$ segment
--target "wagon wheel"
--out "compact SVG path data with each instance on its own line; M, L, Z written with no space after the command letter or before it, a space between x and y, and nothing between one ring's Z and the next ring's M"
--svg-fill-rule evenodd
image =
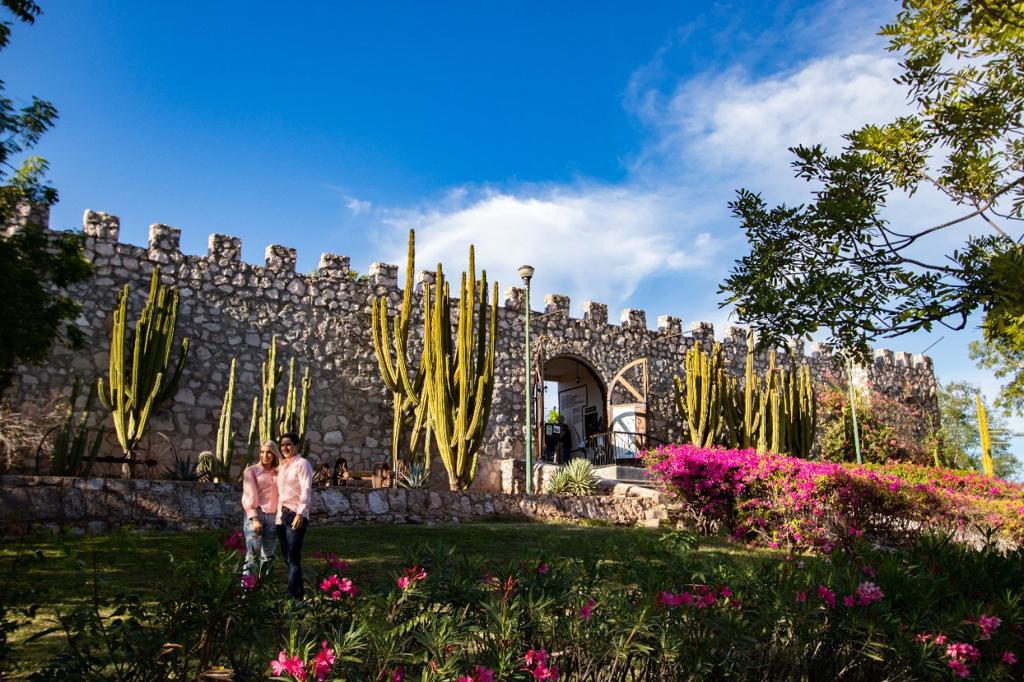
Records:
M165 467L172 466L177 456L177 451L171 438L161 432L151 432L146 435L142 444L135 449L135 471L139 478L153 479L162 477Z

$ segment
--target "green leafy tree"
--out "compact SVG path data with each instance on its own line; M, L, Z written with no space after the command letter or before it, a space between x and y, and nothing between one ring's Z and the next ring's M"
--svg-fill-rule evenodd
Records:
M985 333L1021 351L1022 334L1010 334L1011 324L1020 324L1024 313L1024 248L1017 244L1024 201L1024 4L1002 0L906 0L895 21L880 30L902 59L898 83L905 88L914 112L883 125L866 125L845 135L845 147L831 154L820 145L793 147L795 175L815 187L806 205L769 207L761 196L742 188L730 206L746 233L752 252L737 263L720 288L727 295L722 305L734 305L741 320L758 326L762 345L774 346L786 338L828 330L830 343L867 358L870 341L942 325L962 330L972 312L985 311ZM949 215L937 225L893 224L882 215L893 193L912 194L927 186L949 198ZM979 236L963 235L960 247L945 257L926 260L921 251L931 242L980 223L988 232Z
M977 386L968 382L952 382L939 388L939 402L941 425L939 436L940 460L956 467L980 470L981 447L975 399L981 393ZM1011 431L1003 417L996 412L990 412L988 416L995 476L1002 478L1014 478L1021 472L1021 464L1011 451L1011 438L1021 435Z
M27 206L48 207L57 201L57 191L45 181L46 161L38 156L22 156L35 146L58 116L52 103L33 97L29 103L19 108L5 93L0 80L0 229L0 318L6 322L0 326L0 394L12 384L14 367L20 362L39 363L45 359L54 340L59 337L74 347L82 343L81 333L68 322L76 317L80 309L78 303L64 293L66 286L89 277L93 269L83 255L83 235L69 232L47 234L34 213L24 214ZM2 0L2 5L20 21L31 25L42 12L37 4L28 0ZM0 24L0 51L8 44L12 28L10 21ZM7 228L18 222L25 222L20 229Z

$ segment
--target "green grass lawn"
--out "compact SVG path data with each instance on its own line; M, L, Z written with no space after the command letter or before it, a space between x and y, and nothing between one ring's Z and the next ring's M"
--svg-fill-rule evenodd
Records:
M126 533L75 538L46 536L0 539L0 583L16 589L2 588L10 605L26 604L23 587L34 586L41 590L35 601L41 607L33 620L13 633L15 672L30 670L56 647L59 635L52 635L27 643L27 638L51 625L54 611L88 599L93 588L76 563L96 568L100 589L135 589L145 598L159 600L171 557L193 557L198 549L218 542L223 533L215 531ZM448 545L471 559L491 563L497 568L523 561L556 561L561 557L572 557L587 549L599 548L608 561L631 561L642 548L643 542L658 531L620 527L508 522L449 525L314 526L308 531L304 554L311 563L314 550L332 551L350 563L349 574L359 585L389 582L419 545ZM777 558L776 553L744 547L724 539L702 538L693 559L708 565L721 563L756 564Z

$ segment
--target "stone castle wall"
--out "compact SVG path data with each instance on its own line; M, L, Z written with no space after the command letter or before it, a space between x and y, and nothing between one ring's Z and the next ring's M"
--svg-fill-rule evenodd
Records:
M160 224L152 225L146 248L120 242L118 217L86 210L84 217L87 256L97 267L93 280L71 287L71 293L84 304L77 324L86 337L85 349L75 352L57 344L45 365L19 367L12 401L42 403L57 393L68 393L73 375L87 379L106 374L115 292L125 285L131 286L130 319L136 320L145 298L152 269L159 264L163 281L180 289L179 336L190 337L191 353L178 393L152 420L150 429L171 437L181 455L212 449L231 358L237 358L234 424L239 433L235 453L243 452L253 396L258 392L261 365L273 334L279 338L279 358L296 357L298 366L311 369L308 433L313 461L345 457L353 469L369 468L373 462L390 459L391 398L380 378L370 335L370 312L373 299L385 296L394 311L401 301L396 265L373 263L366 278L353 278L348 257L324 253L317 270L306 275L295 272L296 250L278 244L267 247L265 264L242 263L240 238L211 234L206 256L181 254L179 229ZM684 331L680 317L659 316L656 329L648 329L644 310L623 309L619 324L609 322L607 305L587 301L582 319L570 317L568 296L549 295L531 328L539 359L568 355L588 363L606 389L618 369L642 356L649 359L648 433L665 441L680 436L671 378L681 367L686 350L699 340L707 346L715 339L712 325L698 321ZM479 488L500 489L499 458L522 457L524 424L523 289L510 288L499 311L494 403L478 476ZM930 358L879 350L872 366L858 368L853 380L937 412L936 383ZM846 382L843 362L817 348L805 349L798 343L783 351L778 361L788 362L787 352L811 366L818 377ZM746 348L745 330L730 327L722 340L727 365L742 373ZM412 352L418 357L422 330L416 319L410 329ZM431 272L417 274L417 302ZM444 476L442 467L435 467L435 482Z

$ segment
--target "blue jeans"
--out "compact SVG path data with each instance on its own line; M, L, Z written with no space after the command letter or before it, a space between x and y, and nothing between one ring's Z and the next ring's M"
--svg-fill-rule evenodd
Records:
M277 541L277 535L275 531L275 515L258 509L256 515L262 527L261 532L257 534L250 519L245 516L243 526L246 545L246 555L243 570L243 574L250 574L254 572L262 573L266 565L274 558Z
M297 531L291 525L296 516L296 512L284 509L281 513L283 523L276 526L278 540L281 546L288 570L287 593L292 597L298 600L303 600L304 590L301 562L301 553L303 541L308 525L308 520L305 519Z

